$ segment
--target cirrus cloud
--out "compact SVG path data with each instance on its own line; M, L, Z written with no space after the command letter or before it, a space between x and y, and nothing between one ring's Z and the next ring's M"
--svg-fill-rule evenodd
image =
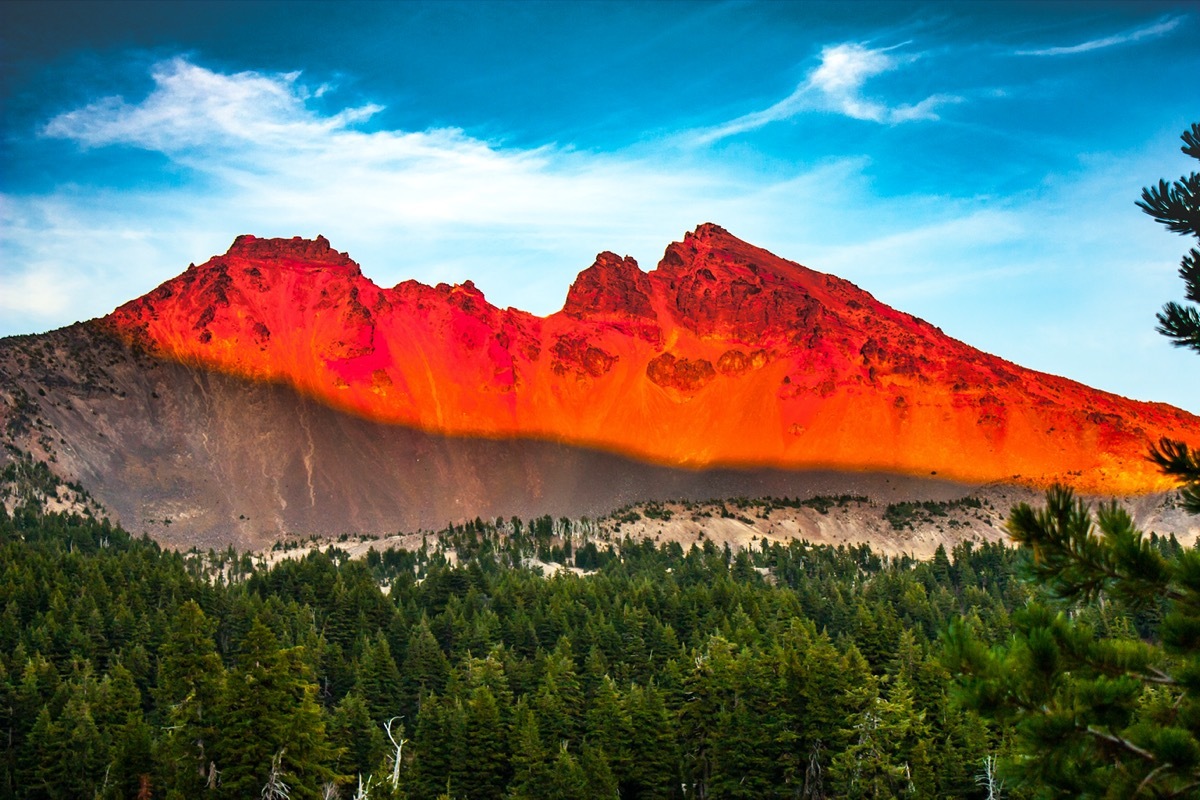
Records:
M1078 54L1165 35L1176 29L1185 18L1183 15L1165 18L1153 24L1132 29L1125 32L1068 46L1058 46L1040 49L1016 51L1015 55L1030 56L1054 56Z
M820 62L789 96L765 109L747 114L695 134L691 140L696 144L705 144L762 127L773 122L785 120L803 112L829 112L843 115L854 119L886 124L939 119L936 109L940 106L963 101L960 97L944 94L934 94L912 104L903 103L892 105L864 94L863 89L869 79L898 69L919 59L917 55L900 55L892 52L902 45L885 48L871 48L859 43L843 43L825 47L820 54Z

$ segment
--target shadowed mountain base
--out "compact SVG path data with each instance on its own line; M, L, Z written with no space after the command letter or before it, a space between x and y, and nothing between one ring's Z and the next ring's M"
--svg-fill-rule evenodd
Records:
M47 461L61 476L81 482L130 530L149 533L165 545L259 547L282 537L337 536L343 533L383 534L432 528L477 517L596 516L636 501L855 493L885 502L903 499L948 499L964 495L969 488L948 481L869 473L763 470L686 470L649 465L615 455L551 442L448 437L374 422L336 411L283 385L257 382L161 360L133 350L95 321L36 336L16 337L0 341L0 405L5 443Z

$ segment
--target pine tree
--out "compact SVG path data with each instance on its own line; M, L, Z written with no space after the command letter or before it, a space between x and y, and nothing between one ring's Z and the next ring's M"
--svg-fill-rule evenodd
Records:
M1017 755L1009 764L1010 773L1027 785L1048 787L1075 797L1192 796L1200 789L1200 576L1200 551L1192 547L1165 557L1137 530L1128 514L1114 503L1101 506L1095 515L1066 488L1048 491L1046 508L1037 511L1023 503L1013 510L1008 523L1010 536L1032 552L1031 577L1049 597L1013 614L1015 633L1011 643L988 650L964 625L953 626L947 634L949 651L957 662L966 701L1006 729L1015 728ZM1065 611L1103 601L1134 610L1165 602L1167 610L1155 643L1133 638L1102 638L1091 625Z
M387 639L380 633L365 644L359 661L355 691L365 701L372 719L380 725L392 717L402 713L401 675L392 656Z
M401 672L401 698L406 719L415 719L424 696L431 692L440 692L444 686L450 669L448 661L432 631L426 618L422 618L412 632L407 644L403 668Z
M626 748L627 756L621 796L659 800L673 796L679 784L679 761L676 740L674 734L675 723L665 703L663 693L653 684L644 687L634 684L626 694L624 707L630 724L630 736Z
M142 790L150 788L153 769L152 730L139 713L128 714L125 724L115 732L112 744L113 759L110 783L114 797L129 798L139 797Z
M343 754L336 764L337 771L351 776L371 775L383 762L387 747L385 736L381 727L372 719L367 705L358 694L352 692L344 697L334 709L328 728L330 743Z
M42 706L25 740L22 756L18 764L16 784L28 795L43 797L53 796L59 777L57 773L57 764L62 760L60 727L55 724L48 706Z
M947 650L958 671L964 699L1004 730L1016 732L1008 772L1026 785L1075 797L1194 796L1200 791L1200 555L1200 549L1161 548L1137 530L1128 514L1114 502L1092 512L1065 487L1049 490L1043 510L1021 504L1009 514L1009 535L1032 555L1027 578L1045 596L1012 616L1016 632L1008 644L987 649L967 624L954 624L946 635ZM1145 189L1137 205L1172 232L1200 238L1200 173ZM1184 442L1162 439L1149 454L1165 473L1182 481L1185 508L1200 514L1200 456ZM1178 346L1200 351L1200 313L1195 306L1171 302L1158 314L1159 330ZM1200 304L1200 250L1193 246L1180 264L1188 302ZM1161 613L1161 624L1144 639L1133 635L1133 626L1116 619L1112 603L1121 614ZM1200 160L1200 123L1182 134L1184 154Z
M1200 173L1194 172L1170 184L1163 178L1157 186L1145 188L1137 205L1171 232L1200 239ZM1159 332L1171 339L1176 346L1189 348L1200 353L1200 311L1195 304L1200 304L1200 248L1193 246L1182 258L1179 273L1185 285L1185 298L1189 303L1168 302L1157 316ZM1193 513L1200 514L1200 453L1183 442L1164 438L1151 449L1151 457L1165 473L1179 479L1184 485L1182 491L1185 507ZM1181 137L1185 145L1180 149L1187 155L1200 161L1200 123L1194 123Z
M611 769L603 749L585 742L582 747L581 755L579 760L580 766L586 778L584 791L582 798L589 800L615 800L619 797L617 781Z
M197 797L208 787L212 775L213 741L216 735L216 708L224 686L224 670L212 638L213 627L197 603L188 600L180 607L171 624L159 653L159 665L156 696L166 734L160 741L158 760L166 786L190 797Z
M513 776L511 784L511 794L516 798L533 798L538 796L547 779L549 769L546 763L546 751L542 743L536 719L524 697L518 700L514 714L512 758Z
M328 742L323 712L316 701L316 687L299 647L282 650L272 632L256 617L241 645L237 667L230 671L221 705L220 722L221 737L217 744L216 762L221 772L221 792L224 797L237 798L257 796L273 774L289 787L290 796L297 799L319 797L320 787L337 777L330 768L338 754Z
M564 637L559 639L554 651L545 657L543 677L534 699L534 708L540 720L543 739L549 747L563 742L578 743L583 705L583 700L569 640Z
M459 794L461 779L465 770L471 768L464 760L466 724L464 708L457 697L429 695L422 701L413 740L415 793L419 797L434 797L443 792L455 796Z
M607 674L600 679L590 700L585 720L588 742L604 751L615 774L623 783L629 766L628 747L633 734L631 720L620 699L618 690L614 682Z
M464 743L465 761L469 768L464 778L462 788L465 796L485 800L498 800L502 797L509 778L509 761L508 730L501 717L501 712L494 695L487 686L480 686L474 690L470 701L465 708L466 720Z
M923 712L915 711L911 689L901 676L897 676L890 682L886 696L873 695L848 732L852 740L848 747L833 760L833 775L842 787L841 796L849 798L887 798L924 796L932 782L928 751L926 745L929 735Z

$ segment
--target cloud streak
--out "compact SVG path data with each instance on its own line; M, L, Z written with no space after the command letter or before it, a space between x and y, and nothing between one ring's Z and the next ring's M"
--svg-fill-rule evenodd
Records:
M886 48L871 48L859 43L842 43L825 47L821 52L819 64L789 96L765 109L747 114L694 135L693 144L705 144L760 128L771 123L788 119L804 112L825 112L838 114L855 119L887 124L940 119L935 109L946 104L961 102L961 97L942 94L931 95L913 104L890 105L865 95L863 89L869 79L894 71L917 60L916 55L898 55L891 52L903 45Z
M1165 35L1176 29L1186 17L1180 16L1165 18L1153 24L1136 28L1125 32L1068 46L1060 46L1041 49L1016 51L1016 55L1029 56L1055 56L1079 54Z
M70 139L88 147L124 144L174 155L216 144L226 147L287 145L308 140L365 120L383 108L375 104L349 109L321 120L306 109L305 101L324 92L324 86L311 93L298 82L300 72L272 75L250 72L226 75L207 70L179 57L155 65L150 72L156 88L140 103L130 105L121 97L110 97L53 118L42 130L46 136Z
M677 193L697 176L678 178L642 165L636 174L621 174L623 165L553 147L526 149L503 148L453 128L363 131L359 125L382 109L373 104L322 116L306 104L311 95L299 81L299 74L217 73L179 58L157 65L152 73L156 88L140 103L111 97L53 118L43 129L46 136L72 140L85 147L123 145L158 152L235 192L236 201L283 220L357 221L361 225L516 224L523 219L569 216L618 202L633 205L650 181Z

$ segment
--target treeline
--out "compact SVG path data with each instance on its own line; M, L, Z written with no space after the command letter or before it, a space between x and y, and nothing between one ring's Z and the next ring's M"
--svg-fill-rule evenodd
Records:
M1013 576L1017 552L998 544L962 545L927 562L880 557L864 547L763 544L748 550L629 541L601 547L548 518L452 526L414 552L390 550L353 561L336 549L262 567L244 553L172 553L99 520L21 510L0 515L0 795L17 798L228 798L265 797L544 798L987 797L992 757L1006 753L1005 736L953 701L937 638L951 620L963 620L986 642L1007 637L1011 611L1025 605L1027 588ZM533 558L573 568L545 578ZM1150 611L1142 619L1110 621L1120 626L1155 624Z

